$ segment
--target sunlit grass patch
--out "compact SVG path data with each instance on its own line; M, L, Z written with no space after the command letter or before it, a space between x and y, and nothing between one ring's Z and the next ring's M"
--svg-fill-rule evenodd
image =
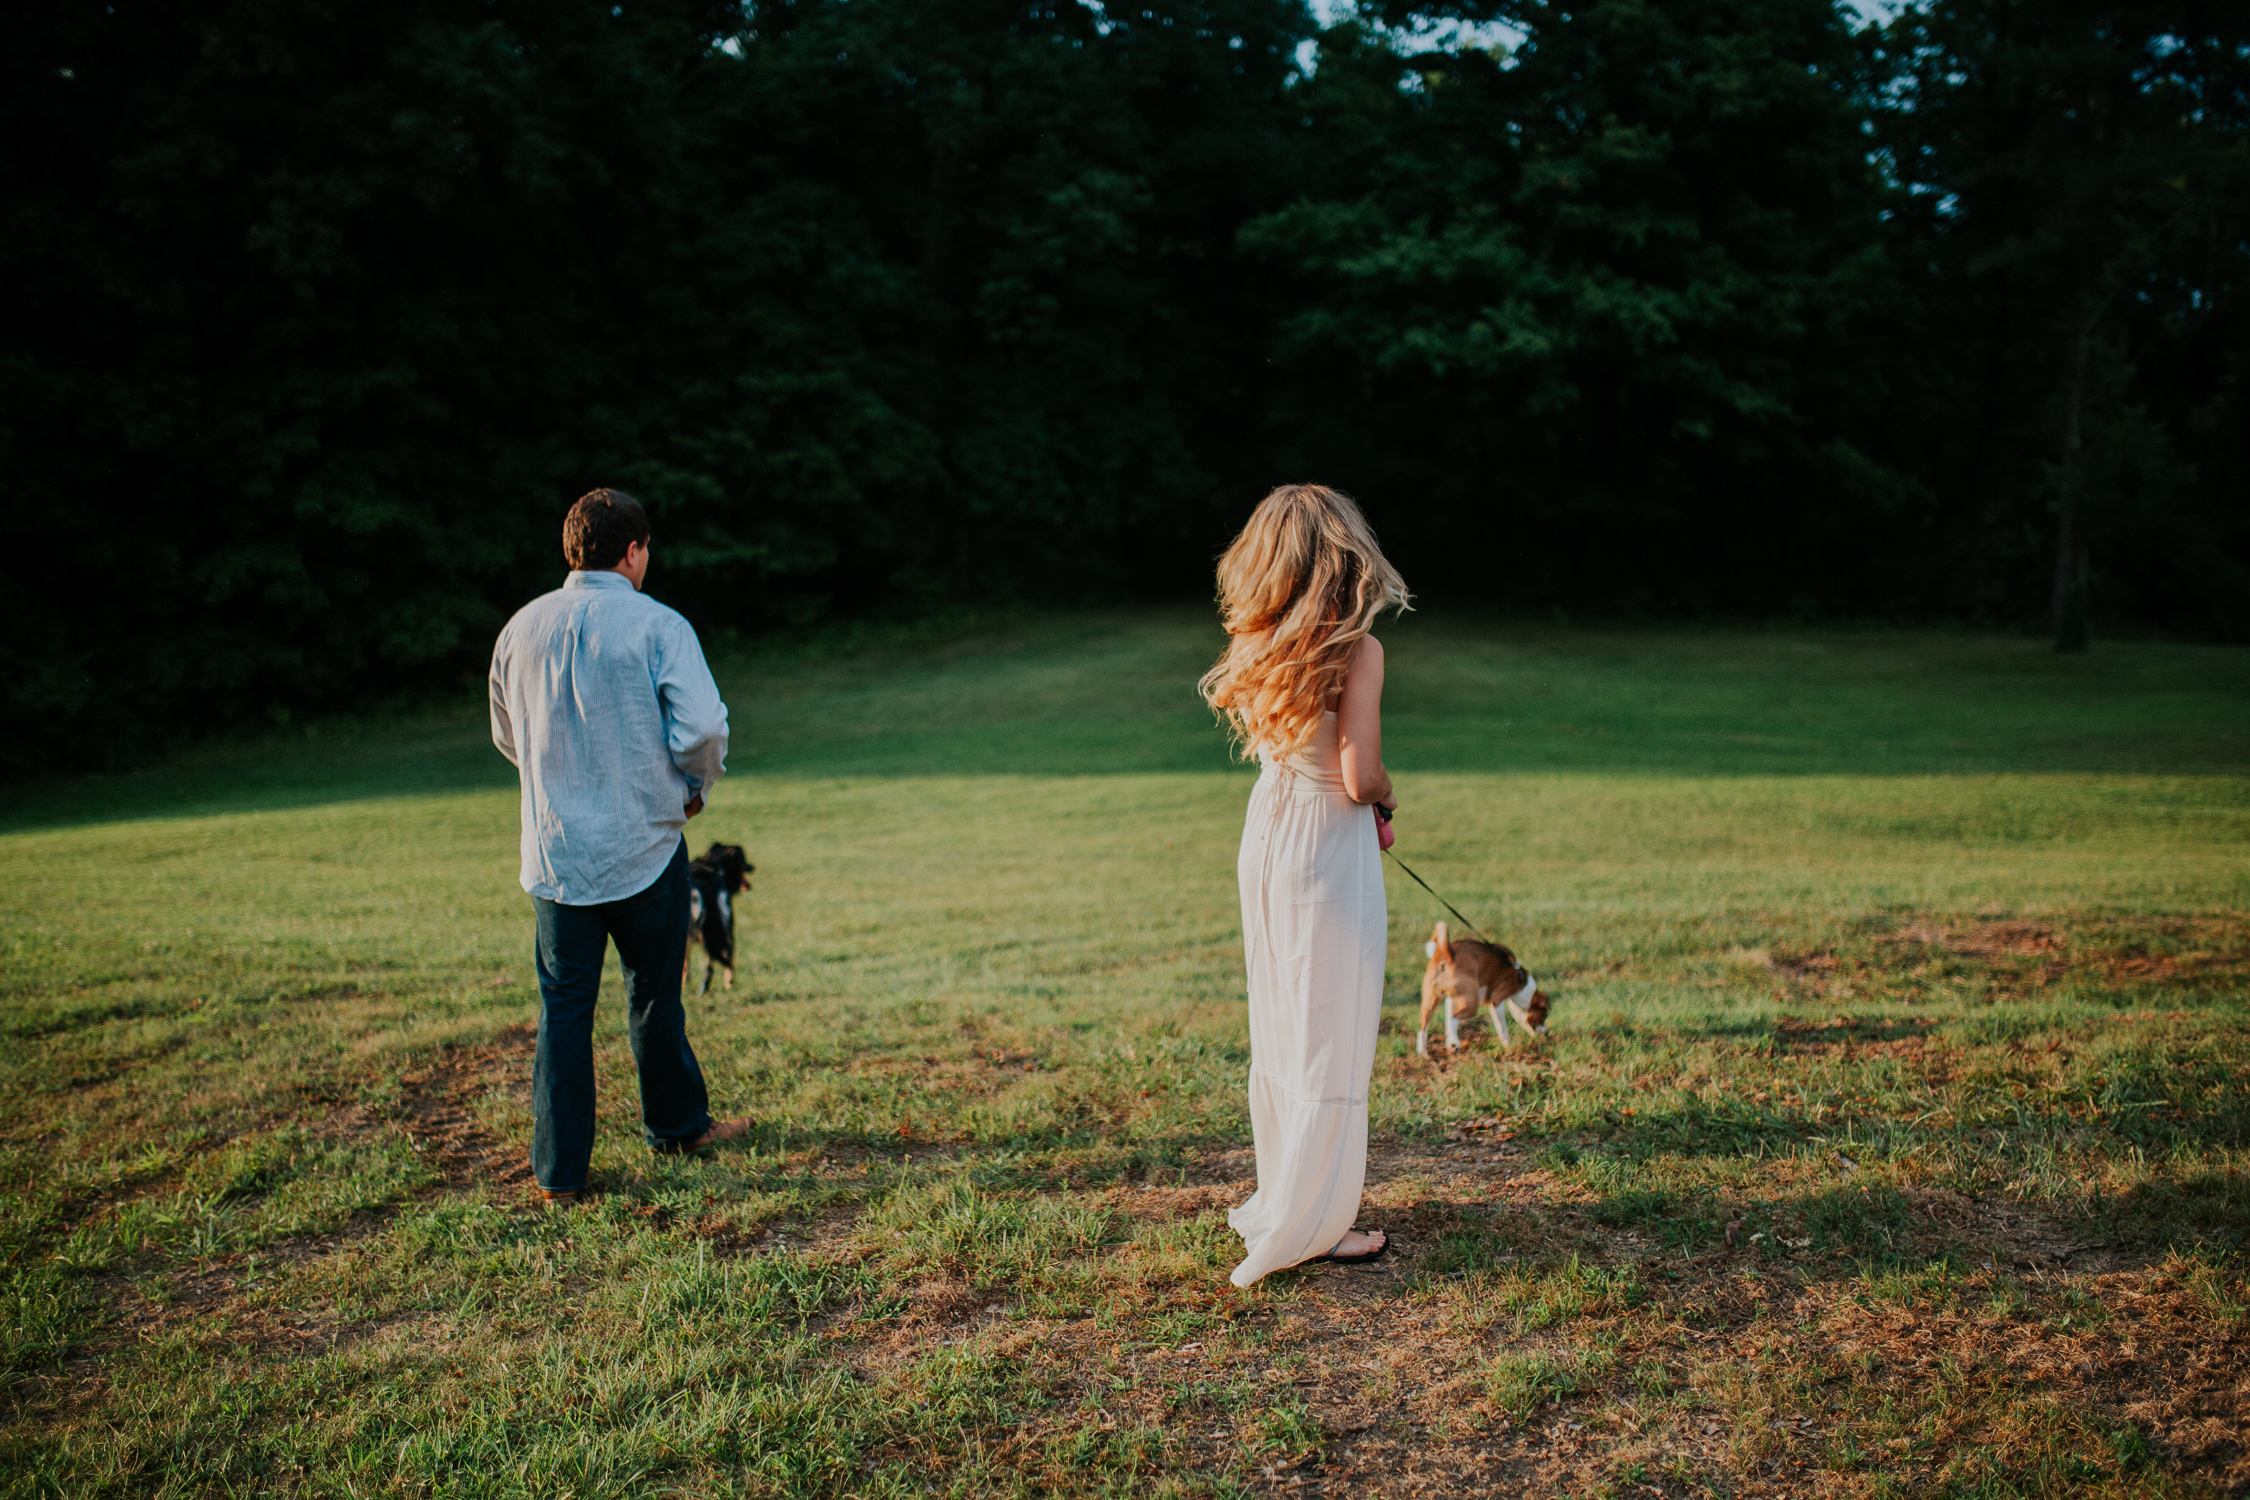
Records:
M859 1240L886 1270L901 1274L932 1267L963 1277L978 1288L1052 1282L1058 1267L1087 1257L1105 1245L1117 1242L1116 1225L1110 1214L1063 1197L1041 1194L994 1195L982 1191L966 1175L905 1188L872 1208L855 1225Z
M1496 1330L1518 1335L1550 1328L1584 1316L1623 1314L1646 1300L1649 1291L1631 1266L1609 1268L1588 1263L1574 1254L1547 1267L1515 1264L1472 1279L1461 1294L1460 1326L1473 1334Z
M1586 1358L1573 1351L1502 1355L1485 1371L1489 1398L1498 1410L1520 1421L1529 1417L1539 1408L1585 1391L1595 1374L1588 1370Z
M1328 1435L1314 1413L1302 1401L1289 1401L1268 1407L1253 1418L1248 1446L1255 1455L1272 1454L1300 1459L1317 1453L1326 1443Z

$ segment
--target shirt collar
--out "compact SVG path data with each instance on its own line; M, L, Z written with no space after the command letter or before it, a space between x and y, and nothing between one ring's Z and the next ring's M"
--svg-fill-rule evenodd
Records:
M567 574L563 587L568 588L620 588L629 592L633 591L633 584L621 574L610 570L589 571L575 570Z

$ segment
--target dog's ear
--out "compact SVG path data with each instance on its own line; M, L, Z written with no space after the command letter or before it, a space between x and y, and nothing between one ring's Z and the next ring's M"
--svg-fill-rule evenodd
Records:
M745 853L741 846L714 842L704 859L723 880L730 892L739 893L744 887Z
M1525 1007L1524 1024L1535 1030L1543 1030L1550 1012L1550 997L1543 987L1535 993L1529 1006Z

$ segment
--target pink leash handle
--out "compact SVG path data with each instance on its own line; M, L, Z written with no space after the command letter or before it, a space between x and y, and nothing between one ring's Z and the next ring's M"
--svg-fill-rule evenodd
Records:
M1373 808L1377 823L1379 852L1386 852L1392 848L1396 836L1393 824L1393 812L1376 803Z

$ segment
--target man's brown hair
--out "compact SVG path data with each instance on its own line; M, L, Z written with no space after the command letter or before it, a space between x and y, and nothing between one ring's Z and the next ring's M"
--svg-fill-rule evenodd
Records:
M617 489L599 488L579 498L569 510L563 525L563 548L566 560L575 571L610 570L623 560L631 542L647 544L651 533L645 509L635 498Z

